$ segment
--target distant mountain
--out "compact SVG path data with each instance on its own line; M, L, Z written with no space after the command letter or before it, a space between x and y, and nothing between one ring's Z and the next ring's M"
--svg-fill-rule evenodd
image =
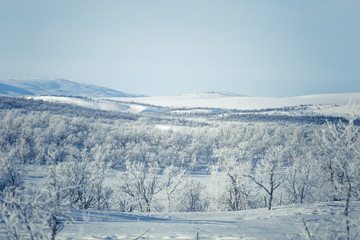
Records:
M70 96L78 96L98 98L121 97L141 97L138 95L130 94L99 86L84 84L76 83L68 80L60 79L0 79L0 95L14 96L33 95L44 95L63 96L61 95Z
M34 94L30 92L25 89L20 88L16 87L6 84L0 83L0 95L16 96L23 95L32 95Z
M215 96L217 95L219 97L246 97L246 95L237 93L225 92L217 92L213 91L211 92L197 93L200 94L206 94L210 96L212 95Z

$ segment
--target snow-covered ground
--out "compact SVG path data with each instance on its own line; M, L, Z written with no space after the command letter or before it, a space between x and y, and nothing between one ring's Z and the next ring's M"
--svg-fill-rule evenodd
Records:
M125 101L131 101L165 107L182 108L219 108L226 109L249 110L256 110L270 108L279 108L304 105L316 105L319 107L314 110L319 113L333 115L341 115L345 113L351 113L354 105L360 106L360 93L328 94L312 95L293 97L282 98L266 97L251 97L226 95L219 93L199 93L197 94L192 94L176 95L153 97L129 98L111 98L112 100Z
M343 214L345 202L332 202L330 203L298 204L274 207L271 211L265 208L230 212L175 212L127 213L112 211L78 210L67 210L66 215L72 219L58 235L56 239L65 240L92 240L140 239L158 240L163 239L216 239L233 240L237 239L250 240L259 239L257 240L269 239L273 240L286 239L298 240L305 239L305 230L304 221L310 232L317 239L330 239L330 235L336 232L339 236L344 234L346 230ZM44 167L33 166L27 168L26 184L41 186L44 181ZM352 201L350 205L349 215L351 222L351 233L360 232L360 201ZM0 221L0 239L6 239L6 228L4 221ZM209 176L191 175L209 186ZM108 184L112 184L116 177L116 172L112 171L107 176Z
M345 231L343 219L340 218L343 211L343 203L319 203L310 205L304 204L277 207L270 211L266 209L245 210L236 212L215 212L193 213L130 213L108 212L73 210L69 212L74 219L74 221L66 225L63 231L59 234L57 239L162 239L242 239L246 240L255 239L303 239L298 236L304 237L304 226L301 219L304 219L311 233L323 237L320 239L331 239L326 237L334 231L343 232ZM359 231L360 217L360 202L352 202L350 216L353 221L351 231ZM0 240L4 235L4 224L0 224Z
M232 95L212 92L213 93L203 93L176 95L152 97L120 98L95 98L91 99L68 97L42 96L33 96L27 97L36 100L42 100L52 102L68 103L96 109L118 111L123 111L135 113L146 112L153 112L160 111L164 108L182 108L189 109L198 108L214 108L225 109L248 110L254 110L290 107L305 105L312 105L306 110L305 114L319 114L337 116L344 116L355 113L359 113L360 103L360 93L328 94L300 96L296 97L279 98L261 97L249 97ZM196 111L206 111L202 109Z

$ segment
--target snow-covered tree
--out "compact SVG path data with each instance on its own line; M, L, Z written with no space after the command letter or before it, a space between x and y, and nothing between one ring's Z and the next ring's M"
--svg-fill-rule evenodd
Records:
M65 189L63 189L59 181L61 177L58 171L57 164L54 159L48 170L48 174L46 178L46 186L45 190L46 200L46 209L48 213L46 217L47 225L49 226L51 234L51 240L54 240L57 234L63 229L65 225L65 221L63 209L65 196Z
M163 184L163 188L165 191L167 199L167 211L172 212L170 211L174 211L174 202L176 201L177 195L178 194L176 194L179 189L180 184L183 182L185 174L185 169L183 168L177 167L170 165L165 168L163 172L164 183Z
M123 193L130 198L131 198L141 212L148 212L152 211L154 202L154 198L156 194L160 192L160 178L159 180L160 168L155 164L147 164L143 162L134 162L126 161L126 172L119 174L118 179L118 183L115 191L119 191Z
M350 239L350 230L349 209L350 199L353 197L359 197L358 195L360 187L360 127L354 124L355 118L353 117L348 120L348 123L340 122L336 124L328 124L326 129L322 129L323 137L324 158L322 162L322 169L326 177L332 188L332 192L333 200L344 200L346 204L345 205L344 213L346 224L347 239Z
M24 178L24 172L19 165L19 163L12 153L13 152L11 152L7 154L0 152L0 192L4 191L6 188L19 187L23 184Z
M46 232L47 224L45 219L47 214L45 200L44 196L38 191L34 189L29 190L8 188L1 194L1 214L6 224L8 237L11 239L29 239L33 240L38 239L44 239L46 236Z
M199 212L203 211L207 208L208 202L208 201L205 197L204 190L205 192L205 186L203 185L199 182L192 179L186 181L183 187L179 190L178 194L179 198L177 203L176 210L182 212Z
M81 159L72 159L66 162L60 163L58 165L59 179L59 183L62 189L64 189L64 194L71 207L81 209L96 208L100 210L106 208L108 199L110 194L110 190L104 187L103 183L105 179L106 169L105 163L94 161L90 161L89 157L86 157L87 153L83 153Z
M330 187L330 195L333 201L349 199L349 196L356 196L356 193L360 187L360 127L354 124L354 120L352 117L348 123L344 122L340 122L336 124L330 123L327 124L326 128L322 129L322 143L320 146L321 157L320 162L324 180Z
M1 215L5 222L7 227L7 233L10 239L29 239L33 240L48 239L54 240L60 231L62 231L65 225L68 220L63 213L60 213L60 209L54 201L54 195L49 194L48 190L44 191L34 188L8 188L1 194L0 209Z
M317 162L315 157L312 152L302 153L302 154L298 156L295 153L293 157L293 162L290 166L286 167L286 175L284 181L283 187L286 195L290 203L299 203L310 202L316 200L315 191L317 191L320 183L320 178L319 178Z
M251 162L244 159L245 152L242 147L234 148L229 148L225 147L215 151L214 155L219 161L212 169L211 173L216 183L215 199L213 200L219 205L220 209L224 209L234 211L242 210L254 207L254 197L251 188L252 183L247 176L251 171Z
M281 153L282 155L283 146L280 145L276 146L272 146L266 150L264 157L259 160L256 164L256 168L251 174L247 175L258 187L264 191L268 197L266 200L265 204L268 208L271 211L273 202L275 190L279 188L283 181L283 175L282 171L283 167L283 163Z

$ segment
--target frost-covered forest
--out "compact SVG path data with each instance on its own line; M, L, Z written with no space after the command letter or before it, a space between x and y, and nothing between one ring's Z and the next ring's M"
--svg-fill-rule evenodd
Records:
M293 239L359 239L359 221L351 217L349 209L360 200L360 127L355 115L338 118L322 116L294 117L277 117L273 115L259 115L255 112L248 111L246 120L233 112L224 117L223 112L209 114L205 110L190 114L177 114L169 112L135 114L88 109L71 105L50 103L19 98L0 97L0 159L1 225L5 226L3 236L10 239L55 239L74 219L74 211L122 212L134 214L146 213L201 212L226 212L256 209L271 209L281 206L292 206L298 204L343 203L339 216L341 228L327 229L327 235L317 233L305 219L301 219L303 232L292 236Z

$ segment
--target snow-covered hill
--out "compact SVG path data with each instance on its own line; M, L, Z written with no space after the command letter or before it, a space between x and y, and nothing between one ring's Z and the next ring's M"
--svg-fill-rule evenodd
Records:
M96 109L118 111L122 111L134 113L168 111L204 112L208 111L213 112L221 109L247 111L257 111L267 109L272 109L270 114L288 114L288 109L284 110L286 108L297 108L290 114L301 115L317 114L320 115L343 116L359 112L360 104L360 93L322 94L282 98L268 97L250 97L235 93L219 92L192 93L188 94L148 97L120 92L112 89L91 85L77 83L61 79L7 79L5 80L0 80L0 94L12 96L27 96L32 99L53 102L68 103ZM74 97L72 96L80 96L85 98Z
M40 79L0 79L0 94L10 96L37 95L52 95L58 96L62 95L69 96L99 97L138 97L138 95L130 94L103 87L92 85L76 83L68 80L60 79Z
M169 239L201 239L205 240L220 239L236 240L240 239L249 240L260 240L290 239L294 240L307 239L303 221L314 239L345 239L346 226L342 217L344 202L335 203L301 204L277 207L270 211L266 209L259 209L230 212L166 213L127 213L87 211L75 210L71 213L76 222L65 227L64 231L60 233L59 239L86 239L90 240L109 239L146 239L150 240ZM359 232L360 202L352 202L350 214L351 222L351 240Z
M33 96L27 97L36 100L42 100L51 102L68 103L96 109L118 111L122 111L134 113L167 111L188 112L205 112L220 109L247 111L262 111L263 113L301 115L316 115L345 116L351 114L359 114L360 110L360 93L327 94L317 95L311 95L285 98L263 97L249 97L232 94L227 94L216 92L209 92L207 93L199 93L151 97L140 97L86 98L47 96ZM289 114L289 108L294 108Z
M133 99L131 98L126 99L127 101L132 101L166 107L185 108L216 108L229 109L250 110L272 108L277 108L293 106L306 105L334 104L339 105L346 105L350 103L360 103L360 93L329 94L312 95L292 97L283 98L267 97L251 97L226 95L219 93L198 93L194 94L188 94L153 97L145 97ZM125 99L119 98L112 98L115 100L124 101Z
M265 97L251 97L230 95L214 92L210 93L200 93L152 97L130 98L111 98L112 101L129 101L162 107L181 108L193 109L194 108L214 108L225 109L248 110L254 110L282 108L307 105L312 107L310 107L312 113L316 113L330 115L340 115L349 114L353 112L355 108L360 106L360 93L325 94L290 97L285 98Z

